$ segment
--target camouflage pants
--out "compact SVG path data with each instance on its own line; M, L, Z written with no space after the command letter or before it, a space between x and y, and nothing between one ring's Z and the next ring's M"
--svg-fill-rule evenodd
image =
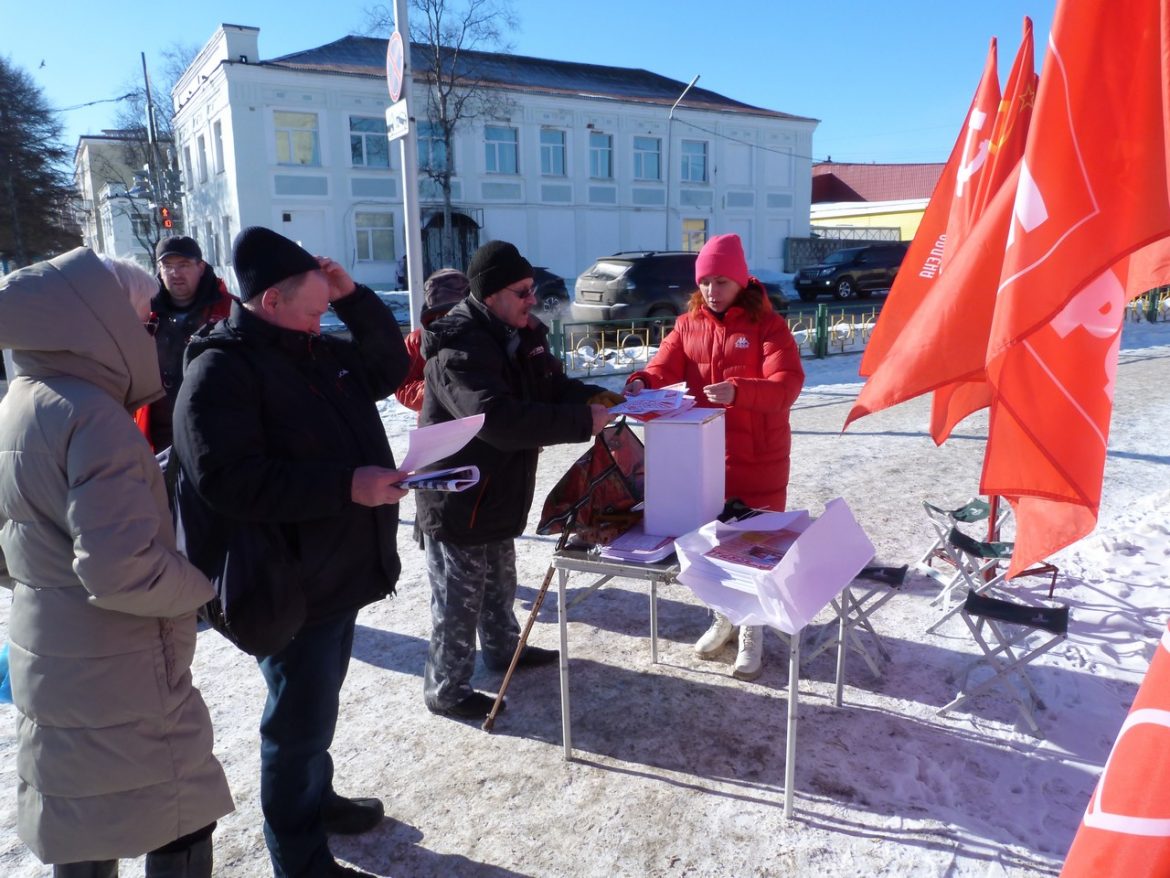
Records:
M474 692L470 684L475 662L477 632L486 664L497 667L508 665L518 641L520 629L513 607L517 587L514 542L510 539L472 546L461 546L441 542L425 536L425 550L432 593L431 602L432 630L424 677L424 700L433 709L448 709Z

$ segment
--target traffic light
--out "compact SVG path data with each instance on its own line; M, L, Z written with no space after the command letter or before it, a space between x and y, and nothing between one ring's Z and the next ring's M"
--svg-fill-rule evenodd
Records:
M161 204L158 208L160 221L163 228L168 229L173 228L173 222L170 208Z

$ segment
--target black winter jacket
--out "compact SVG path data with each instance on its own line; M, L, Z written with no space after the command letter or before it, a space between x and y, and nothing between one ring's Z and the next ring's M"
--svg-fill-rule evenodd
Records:
M416 498L420 528L434 539L461 545L476 545L515 537L523 533L534 495L538 457L541 446L588 441L592 433L592 416L586 400L603 389L566 377L559 362L547 351L547 329L538 322L518 331L499 320L479 301L469 297L423 331L421 351L425 359L425 391L420 417L420 427L482 413L486 421L476 438L455 454L435 464L435 468L476 464L482 476L479 485L460 493L419 491Z
M165 396L150 404L146 422L149 442L157 452L171 445L173 410L182 380L186 344L195 331L204 325L227 317L233 298L210 266L206 266L192 301L186 308L179 308L175 305L168 290L160 280L159 292L151 299L151 320Z
M229 319L196 335L188 345L186 370L176 406L174 447L186 476L213 511L246 527L249 521L280 523L298 562L308 604L307 623L326 620L392 593L401 568L396 548L398 505L368 508L351 501L352 471L363 465L396 466L375 403L393 393L407 372L408 359L401 333L390 311L369 288L360 287L332 307L351 330L353 342L278 328L235 303Z

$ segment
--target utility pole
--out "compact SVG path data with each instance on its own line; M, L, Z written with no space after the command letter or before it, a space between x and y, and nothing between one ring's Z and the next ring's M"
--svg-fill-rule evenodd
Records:
M671 193L672 163L672 129L675 110L701 76L697 74L684 89L674 103L668 113L666 173L665 238L665 250L672 249L670 245Z
M423 268L424 258L422 249L416 124L411 107L413 101L411 43L408 16L409 0L395 0L394 7L395 29L403 44L401 99L406 102L410 122L408 132L399 139L401 155L404 223L407 276L412 329L417 327L423 298Z

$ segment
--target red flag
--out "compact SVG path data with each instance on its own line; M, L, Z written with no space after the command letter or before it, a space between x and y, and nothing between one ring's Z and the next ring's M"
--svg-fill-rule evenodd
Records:
M1170 285L1170 238L1163 238L1133 253L1129 259L1126 290L1129 299L1135 298L1154 288Z
M1170 777L1170 631L1164 631L1144 680L1110 754L1064 864L1060 878L1139 878L1170 875L1170 813L1165 794L1165 778Z
M952 254L966 239L973 218L980 215L1023 155L1031 115L1036 96L1037 78L1034 68L1033 33L1031 19L1024 17L1022 39L988 140L987 157L979 173L972 181L972 191L964 198L956 191L955 206L947 227L948 254ZM973 412L989 406L992 393L983 375L975 379L949 384L935 390L932 408L931 434L936 444L943 444L956 424ZM944 255L944 271L948 261Z
M908 250L862 356L859 372L862 376L871 376L894 346L912 314L918 309L939 276L943 262L944 248L951 247L948 226L956 201L956 187L962 170L965 192L972 192L970 177L982 167L990 141L989 119L993 119L1000 99L1000 92L997 69L997 42L992 37L983 74L957 140L937 183L914 238ZM978 135L980 131L986 132L982 152Z
M1163 62L1170 52L1169 0L1080 0L1058 6L1024 159L1021 165L987 353L987 376L995 391L982 490L1007 497L1016 510L1016 544L1009 577L1091 532L1097 520L1121 325L1126 301L1125 281L1109 268L1134 251L1170 233L1167 70Z

